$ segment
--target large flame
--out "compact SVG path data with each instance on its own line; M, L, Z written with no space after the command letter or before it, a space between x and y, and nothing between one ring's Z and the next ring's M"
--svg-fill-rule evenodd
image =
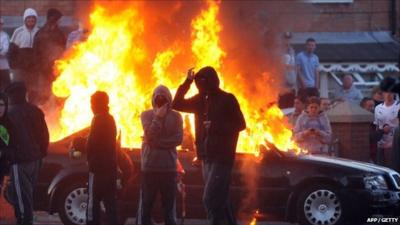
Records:
M197 70L204 66L213 66L220 75L222 88L236 95L247 122L247 129L240 136L237 151L258 154L259 146L264 145L267 141L273 143L281 150L296 149L295 143L291 139L292 133L281 110L274 104L268 104L262 96L254 97L258 93L253 93L244 83L243 75L224 67L224 58L228 56L230 52L225 52L220 42L220 33L223 28L218 19L220 4L214 1L207 1L207 7L200 12L198 16L191 20L190 50L182 47L184 42L181 38L177 37L175 42L163 49L154 49L151 43L147 43L144 37L146 29L146 17L141 15L141 11L133 7L111 11L97 4L90 16L91 32L87 40L76 45L66 53L62 60L57 61L56 66L59 76L53 84L53 93L58 97L66 99L59 119L58 130L54 125L51 129L51 141L58 140L85 127L89 126L92 115L90 108L90 96L97 90L106 91L110 97L110 112L114 116L121 133L122 146L129 147L140 147L142 131L139 117L141 112L151 107L150 101L152 90L156 85L161 84L168 86L173 94L184 78L184 73L179 74L175 71L184 71L193 65ZM267 72L259 75L261 84L255 84L259 89L266 90L265 86L271 74ZM196 90L192 87L189 94L195 94ZM193 125L193 116L189 119ZM145 70L146 66L151 72Z
M90 125L92 114L90 110L90 96L97 90L106 91L110 98L110 110L122 132L121 142L123 146L137 146L141 141L141 133L139 115L148 104L149 92L143 91L137 80L138 75L133 65L144 61L145 54L142 48L132 41L139 38L144 29L143 23L136 10L132 9L125 10L115 15L109 15L105 8L96 7L90 18L93 28L87 41L75 46L71 53L57 63L57 68L61 74L53 84L53 91L56 96L67 98L62 111L60 121L61 129L57 132L52 132L51 140L56 140Z

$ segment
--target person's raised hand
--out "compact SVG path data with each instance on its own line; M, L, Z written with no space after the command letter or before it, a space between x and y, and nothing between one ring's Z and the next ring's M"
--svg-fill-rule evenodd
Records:
M193 70L195 68L190 68L187 73L187 80L191 82L194 80L194 76L195 74Z
M167 112L168 108L168 104L166 104L160 107L156 108L155 112L155 116L160 118L164 118Z

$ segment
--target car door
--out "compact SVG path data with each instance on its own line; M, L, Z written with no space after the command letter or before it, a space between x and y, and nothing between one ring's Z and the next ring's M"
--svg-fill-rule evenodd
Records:
M271 150L263 153L263 158L261 164L259 173L258 188L258 206L262 212L267 213L276 214L278 215L284 212L286 205L288 197L291 191L291 187L289 178L291 171L287 168L290 168L290 161L286 160L286 157L275 150Z

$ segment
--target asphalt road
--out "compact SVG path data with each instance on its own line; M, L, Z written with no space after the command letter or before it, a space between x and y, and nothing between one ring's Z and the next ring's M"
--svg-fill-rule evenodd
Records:
M50 215L45 212L37 212L35 213L35 217L34 224L37 225L62 225L62 224L58 216L59 215ZM191 219L193 220L185 220L185 225L203 225L207 224L206 220L195 220ZM263 222L255 223L258 225L295 225L297 224L293 224L275 221L276 222ZM15 224L15 222L13 221L8 220L0 219L0 225L8 225ZM125 223L125 225L134 225L134 218L129 218ZM241 223L241 225L247 225L250 223ZM159 224L157 225L161 225L163 224Z

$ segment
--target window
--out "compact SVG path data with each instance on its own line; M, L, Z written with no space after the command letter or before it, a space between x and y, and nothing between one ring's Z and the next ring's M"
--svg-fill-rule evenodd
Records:
M355 1L353 0L303 0L307 3L352 3Z

